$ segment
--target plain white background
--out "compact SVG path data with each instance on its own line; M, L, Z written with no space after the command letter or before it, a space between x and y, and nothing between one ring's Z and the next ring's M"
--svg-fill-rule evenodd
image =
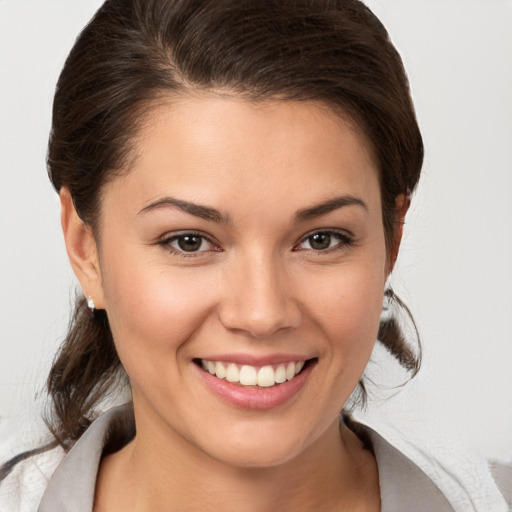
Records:
M394 397L396 390L375 392L367 417L393 424L406 433L441 433L488 455L512 460L512 30L512 1L503 0L367 0L388 29L405 62L426 146L426 159L422 180L408 218L402 249L392 282L414 313L424 344L424 364L419 376ZM97 0L31 0L0 0L0 417L14 416L33 403L35 394L41 390L54 353L64 333L75 286L60 234L58 200L46 177L45 156L53 90L59 71L76 35L101 2ZM369 370L379 375L393 373L393 366L377 353Z

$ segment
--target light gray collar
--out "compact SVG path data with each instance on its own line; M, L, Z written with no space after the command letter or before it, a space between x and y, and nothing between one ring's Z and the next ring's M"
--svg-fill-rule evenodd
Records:
M381 512L404 512L408 511L423 512L453 512L453 508L439 489L429 477L415 464L407 457L377 433L368 427L369 432L378 467L381 496Z
M115 438L126 437L126 432L133 429L132 407L128 406L120 406L110 410L96 419L65 457L52 476L41 501L38 512L92 512L96 479L100 461L104 447ZM453 512L453 508L438 488L420 468L373 430L365 427L369 432L378 466L381 495L381 512Z
M121 420L125 419L124 428L131 428L133 423L132 407L125 405L113 408L99 416L70 450L57 468L50 480L38 508L38 512L92 512L97 474L104 447L108 444L114 436L122 434L116 431L111 427L124 424Z

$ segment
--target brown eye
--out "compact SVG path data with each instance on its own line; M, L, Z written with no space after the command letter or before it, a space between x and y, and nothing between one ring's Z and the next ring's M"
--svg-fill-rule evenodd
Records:
M328 249L331 245L331 235L328 233L316 233L308 238L310 247L315 250L323 250Z
M201 236L193 235L185 235L185 236L178 237L176 241L179 248L180 249L186 252L195 252L201 249L204 240Z
M300 244L295 247L296 250L306 250L322 252L332 249L344 248L352 243L352 238L343 232L331 231L319 231L305 237Z
M200 253L215 250L215 245L207 238L201 234L193 233L185 233L181 234L177 234L162 241L160 244L171 248L172 252L177 253Z

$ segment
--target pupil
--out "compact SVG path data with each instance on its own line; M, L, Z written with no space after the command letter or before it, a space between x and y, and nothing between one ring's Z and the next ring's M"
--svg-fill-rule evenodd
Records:
M310 244L313 249L317 250L321 250L329 248L331 240L331 236L328 234L322 233L318 233L310 237Z
M183 236L178 239L178 244L181 250L189 252L197 251L201 246L202 242L202 238L199 236L193 236Z

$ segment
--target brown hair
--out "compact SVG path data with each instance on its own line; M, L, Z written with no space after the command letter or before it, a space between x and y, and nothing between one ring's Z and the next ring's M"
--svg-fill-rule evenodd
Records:
M107 0L77 39L58 81L53 110L53 124L49 143L48 170L55 189L68 188L79 216L96 234L102 186L119 170L127 167L134 153L132 141L145 111L162 94L183 94L195 90L222 90L256 101L268 99L318 100L342 112L359 125L372 145L380 168L384 230L389 253L393 248L393 236L397 227L396 196L413 192L419 178L423 157L423 144L416 120L403 65L382 24L364 4L356 0ZM51 428L59 443L68 449L89 425L91 411L119 379L126 379L116 352L105 311L88 312L84 299L80 297L67 335L49 374L48 390L53 402ZM395 319L391 317L381 323L379 339L413 375L419 367L419 359L406 342Z

